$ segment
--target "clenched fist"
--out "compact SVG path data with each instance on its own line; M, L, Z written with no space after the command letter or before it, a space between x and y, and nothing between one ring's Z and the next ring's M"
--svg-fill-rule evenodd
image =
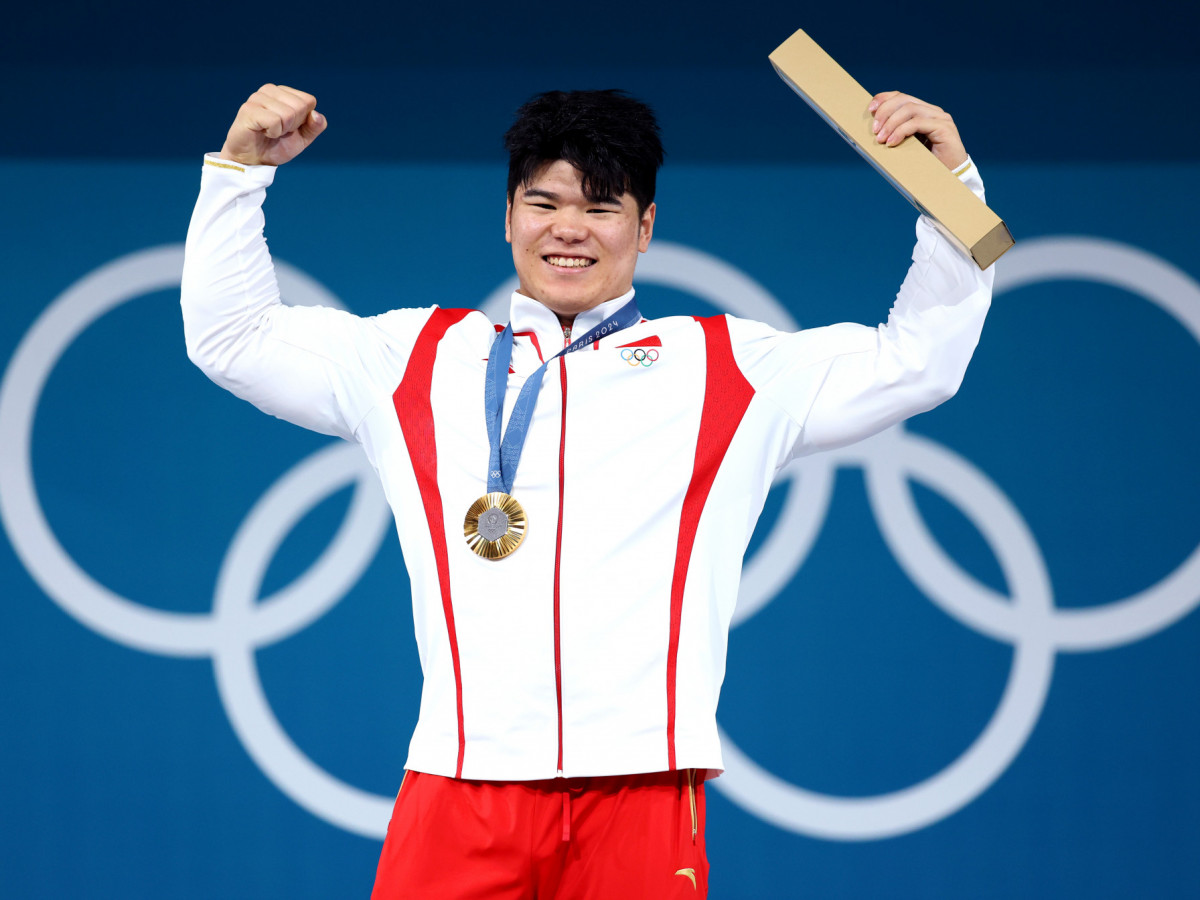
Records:
M265 84L249 97L241 107L228 133L220 157L246 165L280 165L293 159L325 130L328 121L315 110L316 98L310 94L281 85Z

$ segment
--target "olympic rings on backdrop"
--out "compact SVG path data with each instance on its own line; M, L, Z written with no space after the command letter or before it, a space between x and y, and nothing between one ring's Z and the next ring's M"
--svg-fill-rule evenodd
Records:
M116 594L83 571L57 540L42 510L33 478L31 448L33 423L45 384L62 355L94 321L127 301L152 292L180 287L184 246L172 245L139 251L102 266L69 287L42 312L14 352L0 386L0 518L23 565L49 597L76 620L117 643L149 653L181 657L211 657L220 700L243 746L270 780L301 807L336 826L367 837L383 837L394 798L378 797L339 781L308 760L285 733L268 705L255 663L255 652L306 628L339 602L362 576L389 530L390 515L377 480L359 449L339 441L301 461L278 480L254 506L234 536L219 573L213 612L196 614L157 610ZM355 484L352 503L327 549L292 583L268 597L261 597L261 579L280 544L312 507L347 484ZM313 279L283 262L275 261L280 290L295 303L345 308L338 299Z
M969 628L1014 647L1012 672L997 710L974 743L943 771L912 787L873 797L835 797L793 786L759 766L723 732L726 774L711 784L744 809L784 829L829 839L864 840L903 834L939 821L979 796L1004 772L1026 741L1041 713L1057 652L1098 650L1130 643L1168 627L1200 604L1200 545L1174 572L1132 597L1083 609L1057 609L1040 549L1017 509L986 474L950 450L897 426L862 444L797 461L778 474L787 491L779 515L755 555L746 560L733 627L756 613L786 586L801 567L822 528L838 467L862 467L873 513L890 550L910 579L940 608ZM142 651L181 657L211 657L220 700L247 753L279 789L310 813L357 835L383 838L393 801L341 782L312 762L290 739L269 706L257 669L256 651L306 628L341 600L370 564L388 531L390 515L377 481L357 448L337 442L299 462L271 485L234 534L219 572L213 610L208 614L169 613L117 595L84 572L55 538L36 495L31 458L32 426L46 381L68 346L99 317L139 295L178 286L184 249L175 245L133 253L87 275L49 304L20 342L0 383L0 518L21 561L48 596L75 619L116 642ZM1008 253L995 292L1035 282L1067 278L1114 284L1164 307L1200 343L1200 284L1155 256L1126 245L1086 238L1027 240ZM720 260L685 246L656 241L639 265L636 280L686 291L734 314L793 332L799 326L774 298L745 274ZM911 496L913 480L931 488L965 514L995 553L1012 596L1002 596L954 563L927 529ZM327 550L294 582L267 598L261 596L263 574L286 537L314 506L349 483L355 486L352 501ZM341 306L336 297L303 273L276 261L281 288L295 301ZM515 278L493 291L482 308L493 321L504 319ZM653 349L625 348L629 365L648 366L659 357Z
M746 810L782 828L827 839L866 840L896 836L931 825L970 803L999 778L1023 747L1041 714L1057 653L1099 650L1132 643L1170 626L1200 605L1200 546L1159 582L1128 598L1081 608L1057 609L1051 583L1035 537L1007 496L981 471L951 451L898 425L865 442L799 461L783 471L803 483L828 481L835 467L853 465L864 469L871 508L887 545L910 580L937 606L968 628L1014 647L1012 670L997 709L983 731L958 759L921 783L886 794L864 797L837 797L809 791L784 781L755 763L722 731L726 773L711 784ZM1008 253L995 282L995 295L1032 283L1069 279L1114 285L1162 307L1200 344L1200 286L1188 275L1146 251L1112 241L1079 237L1025 240ZM916 480L957 506L995 553L1011 595L1004 596L980 582L948 556L925 525L909 485ZM828 488L812 488L823 504L817 515L824 519ZM747 565L747 575L774 539L775 532ZM770 548L777 565L787 565L783 547ZM774 577L785 581L799 566L799 562ZM750 613L764 605L761 597L752 595ZM743 611L747 576L734 623ZM807 533L800 538L808 548L813 538Z
M650 366L659 359L659 353L657 349L651 348L647 349L639 348L626 348L621 350L621 358L626 361L632 366L636 366L640 365L646 367Z

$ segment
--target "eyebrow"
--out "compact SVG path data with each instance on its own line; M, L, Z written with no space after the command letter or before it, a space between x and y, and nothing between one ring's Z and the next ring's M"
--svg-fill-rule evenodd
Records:
M553 202L561 202L561 196L554 192L548 190L537 188L529 188L524 190L523 199L534 197L547 199ZM619 206L621 205L620 199L613 197L600 197L598 198L585 198L590 203Z

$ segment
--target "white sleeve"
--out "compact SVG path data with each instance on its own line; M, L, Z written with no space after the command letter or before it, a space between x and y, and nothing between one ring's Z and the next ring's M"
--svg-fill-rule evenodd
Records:
M350 439L392 377L399 379L416 336L432 310L399 310L374 318L360 318L341 310L319 307L289 307L281 303L274 270L263 232L262 202L276 170L271 166L243 166L211 156L205 157L199 195L188 230L181 294L185 339L189 358L213 381L266 412L309 429Z
M994 267L981 272L975 263L941 236L926 216L919 217L913 261L886 323L873 328L855 324L841 324L784 334L760 323L730 319L730 333L737 361L750 384L787 413L802 429L792 456L850 444L942 402L956 393L979 338L991 297ZM982 199L984 188L976 167L969 162L955 173Z

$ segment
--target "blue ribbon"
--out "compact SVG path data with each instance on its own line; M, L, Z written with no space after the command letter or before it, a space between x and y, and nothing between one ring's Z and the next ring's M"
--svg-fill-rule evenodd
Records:
M600 338L609 336L639 322L642 316L632 299L617 311L543 364L525 382L518 396L506 430L501 437L501 425L513 344L513 331L510 323L496 338L488 358L485 382L485 413L490 449L487 491L510 494L525 441L531 417L547 366L558 357L590 345Z

